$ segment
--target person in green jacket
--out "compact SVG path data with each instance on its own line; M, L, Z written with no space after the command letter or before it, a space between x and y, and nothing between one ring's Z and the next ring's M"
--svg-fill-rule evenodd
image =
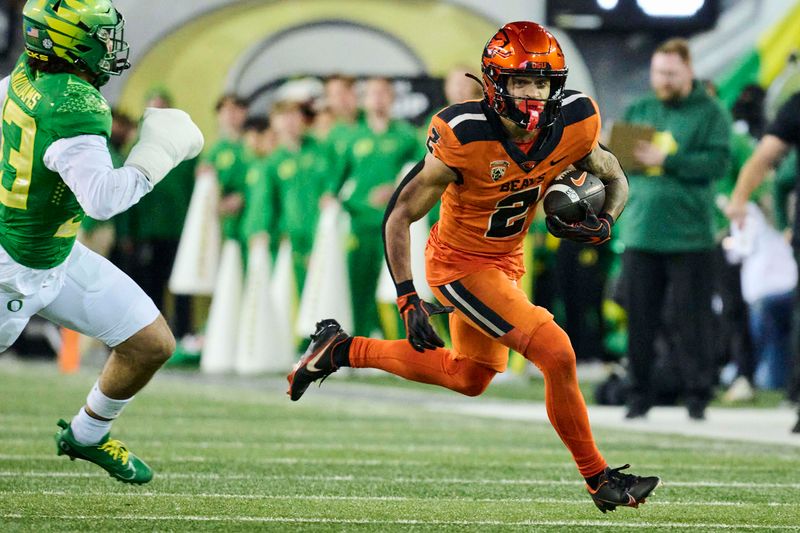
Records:
M245 179L244 208L241 218L239 231L243 241L247 243L248 249L252 244L251 238L256 233L267 231L266 225L255 224L259 227L254 230L247 224L261 220L262 215L265 221L271 214L258 213L256 217L256 210L264 210L264 203L260 198L258 202L253 202L253 190L260 186L259 182L264 176L263 170L267 160L277 147L277 136L267 117L256 116L247 118L243 127L243 139L247 152L248 167ZM277 242L268 242L273 259L277 252Z
M224 94L216 103L216 110L219 129L219 139L203 156L199 171L203 172L203 168L212 167L217 176L221 195L219 207L224 238L240 240L244 246L240 233L241 215L244 207L245 179L248 165L246 149L242 140L242 129L247 116L247 104L242 98L232 94Z
M273 106L270 116L271 123L278 137L279 146L260 164L260 175L256 174L258 167L254 165L248 176L249 187L248 200L243 221L243 232L249 240L267 234L271 245L286 237L291 241L295 278L298 290L302 293L319 214L318 205L332 173L328 147L306 132L305 119L299 103L289 101L279 101Z
M703 420L706 406L711 399L714 368L708 334L711 328L711 289L712 285L714 180L725 175L730 162L730 119L716 100L694 79L688 45L684 39L671 39L659 46L652 55L650 71L652 92L631 105L625 113L624 121L655 127L652 141L640 141L633 152L639 168L629 169L630 195L621 232L624 245L623 270L629 325L628 361L632 388L626 417L633 418L645 416L652 403L652 371L656 359L655 340L659 332L669 339L673 356L677 358L689 417Z
M406 163L420 160L424 154L424 145L420 144L413 126L404 121L392 119L392 108L395 96L392 82L387 78L376 77L366 80L364 98L365 122L353 128L347 138L346 150L338 162L337 174L339 178L333 182L334 189L330 190L338 195L345 209L351 215L351 229L348 264L353 307L354 331L359 335L369 335L376 330L380 330L375 293L383 261L383 244L380 238L384 211L394 190L397 177Z

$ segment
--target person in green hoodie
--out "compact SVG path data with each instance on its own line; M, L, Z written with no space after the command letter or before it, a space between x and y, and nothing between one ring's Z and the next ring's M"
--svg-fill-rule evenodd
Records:
M686 405L691 419L704 419L706 406L711 398L714 368L708 334L712 324L711 304L713 248L714 180L725 175L730 162L730 118L718 103L694 77L688 45L684 39L671 39L659 46L651 58L650 78L653 91L631 105L626 111L624 121L651 126L656 130L651 141L640 141L633 152L639 169L629 169L630 195L621 232L624 245L623 264L626 303L629 319L628 361L632 388L626 417L634 418L644 417L651 406L652 372L656 357L655 340L660 332L671 340L672 356L677 357ZM664 316L670 317L670 324L665 323Z

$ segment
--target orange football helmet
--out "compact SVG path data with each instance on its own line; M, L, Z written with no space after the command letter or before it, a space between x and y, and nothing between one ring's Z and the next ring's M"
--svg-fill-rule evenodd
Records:
M561 47L553 35L541 25L533 22L521 21L506 24L486 43L482 58L482 84L485 98L488 103L498 114L511 120L520 126L530 131L536 128L544 128L554 123L560 111L568 70ZM548 99L519 98L511 96L507 91L509 77L519 75L550 78L550 93Z

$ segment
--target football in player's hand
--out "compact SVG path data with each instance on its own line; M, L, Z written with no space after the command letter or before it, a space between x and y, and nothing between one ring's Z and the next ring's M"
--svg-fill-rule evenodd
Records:
M584 171L570 170L562 173L553 180L546 191L543 200L543 206L546 216L558 216L563 222L571 224L583 221L586 215L585 208L580 204L584 199L588 202L596 214L600 213L605 200L605 190L603 182L594 175Z

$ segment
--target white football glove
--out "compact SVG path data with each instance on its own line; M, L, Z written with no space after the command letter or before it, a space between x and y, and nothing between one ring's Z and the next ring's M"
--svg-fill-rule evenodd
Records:
M197 156L203 148L204 141L202 133L185 111L174 109L146 108L140 125L138 142L134 145L125 163L126 166L132 166L142 171L154 186L158 183L174 168L183 161Z

